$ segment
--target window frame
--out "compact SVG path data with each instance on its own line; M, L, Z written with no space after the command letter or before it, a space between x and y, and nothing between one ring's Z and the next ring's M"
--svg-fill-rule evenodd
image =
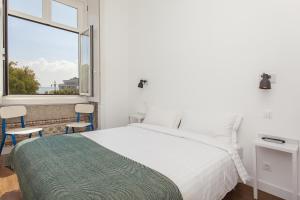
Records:
M5 23L4 24L6 14L5 13L6 11L5 6L6 8L5 2L1 3L0 4L0 39L0 85L0 96L3 96L4 92L4 87L1 87L3 85L4 81L4 75L3 77L4 71L4 66L6 63L4 47L5 45L5 35L4 31Z
M8 15L18 17L23 19L28 20L46 25L78 33L82 32L83 30L88 28L87 21L88 21L87 16L87 5L85 1L81 0L53 0L54 1L61 3L67 6L73 7L73 8L77 9L77 18L78 24L77 28L63 24L62 24L52 21L52 16L51 18L52 10L52 0L48 0L41 0L43 6L42 15L41 19L40 17L33 16L22 12L9 9L9 6L7 9Z
M6 16L11 16L19 18L41 24L60 29L76 33L79 35L78 39L80 40L80 33L84 30L88 28L88 9L87 2L83 0L55 0L55 1L77 9L77 28L69 26L52 21L51 11L52 5L51 6L52 0L42 0L43 9L41 18L27 14L22 12L9 9L9 8L6 2L10 0L5 0L6 10ZM83 103L88 101L87 97L79 95L10 95L7 90L4 94L5 96L2 97L2 103L7 105L16 104L56 104L79 103ZM6 65L2 67L4 67L6 71L8 67L7 41L7 37L5 40L6 42L5 47ZM4 90L9 88L7 86L8 80L5 80L6 84ZM77 52L80 60L80 46ZM6 30L7 32L7 24L5 24ZM7 23L7 19L5 19L5 23ZM78 65L78 73L79 71L79 63Z
M79 35L79 41L80 39L79 46L80 50L79 53L81 52L82 48L81 44L82 34L83 36L85 32L88 31L89 35L90 43L90 59L89 72L88 77L89 75L88 92L86 93L82 92L81 89L81 81L79 77L79 94L80 95L82 96L93 97L94 93L94 72L93 73L94 69L94 26L92 25L85 31L81 32ZM80 78L81 76L81 71L82 63L81 56L79 56L79 76Z

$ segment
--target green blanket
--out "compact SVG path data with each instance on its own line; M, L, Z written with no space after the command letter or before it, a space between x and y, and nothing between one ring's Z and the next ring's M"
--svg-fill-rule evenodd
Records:
M17 173L23 197L23 200L182 200L182 196L176 185L169 179L163 175L141 164L124 157L78 134L67 135L47 137L36 139L31 139L21 142L13 149L10 159L12 168Z

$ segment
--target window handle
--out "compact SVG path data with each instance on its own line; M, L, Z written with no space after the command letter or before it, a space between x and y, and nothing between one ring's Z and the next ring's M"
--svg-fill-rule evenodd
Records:
M1 53L2 59L3 60L5 60L6 59L5 48L3 48Z

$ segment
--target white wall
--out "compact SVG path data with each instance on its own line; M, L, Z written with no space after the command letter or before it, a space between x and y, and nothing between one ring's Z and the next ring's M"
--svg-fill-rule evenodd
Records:
M101 128L110 128L125 125L128 123L128 0L100 0L100 55L100 62L101 70L100 97L100 112Z
M100 2L95 0L87 0L88 10L88 26L93 24L94 34L94 38L93 36L94 44L93 43L94 51L94 67L93 72L94 80L93 85L94 93L93 97L89 97L89 101L97 102L98 104L98 119L99 129L101 126L101 117L100 90L100 75L101 77L100 70L100 20Z
M150 0L129 0L128 12L129 44L123 41L117 41L123 44L122 48L128 45L129 66L129 112L143 109L144 104L155 104L173 108L217 111L235 111L243 114L245 119L240 132L240 142L244 148L244 161L248 170L252 174L252 143L257 133L262 132L300 139L300 88L300 49L300 0L256 0L252 1L236 0ZM272 172L260 171L260 178L268 184L264 189L275 194L288 195L285 190L291 190L289 160L283 155L265 151L264 156L269 156L263 160L271 164ZM270 91L264 91L257 89L262 72L275 73L277 82ZM143 90L137 88L138 80L145 77L149 82L149 86ZM272 110L273 116L271 120L263 119L264 110ZM107 27L111 34L120 34L120 29L114 30L114 24ZM116 47L107 58L112 60L111 55L119 57L120 51ZM108 5L116 7L115 11L126 4L113 5L114 0ZM119 14L111 18L119 21ZM113 67L111 73L118 73ZM286 159L281 163L280 158Z

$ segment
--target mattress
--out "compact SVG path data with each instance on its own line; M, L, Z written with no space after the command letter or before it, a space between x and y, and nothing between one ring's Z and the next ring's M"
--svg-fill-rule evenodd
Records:
M239 171L241 176L243 169L240 162L236 162L238 154L234 154L226 147L216 144L212 141L202 141L190 139L184 137L184 132L179 130L172 130L161 127L139 124L136 124L125 127L90 132L82 133L83 136L117 153L142 164L161 173L173 181L178 187L182 195L184 200L220 200L224 198L226 194L234 188L239 180Z

